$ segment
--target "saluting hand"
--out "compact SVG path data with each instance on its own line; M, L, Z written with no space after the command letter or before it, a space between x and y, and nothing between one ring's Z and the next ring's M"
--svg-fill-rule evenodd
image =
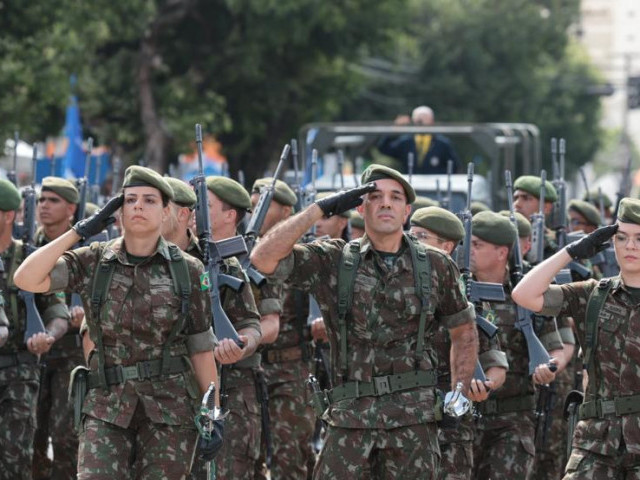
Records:
M316 204L322 211L327 218L344 212L361 205L363 201L362 196L367 193L374 191L376 187L375 182L371 182L345 191L338 192L316 201Z

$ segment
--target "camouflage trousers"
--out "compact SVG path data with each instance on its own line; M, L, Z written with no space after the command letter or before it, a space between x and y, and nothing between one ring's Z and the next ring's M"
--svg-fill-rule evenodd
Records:
M539 480L561 480L564 474L564 469L567 462L567 445L568 425L563 416L564 404L564 400L568 394L573 388L574 380L574 370L567 368L557 375L555 384L556 392L555 401L552 410L552 418L546 443L542 448L536 450L536 457L533 478Z
M572 453L567 463L566 472L563 480L640 480L640 455L623 452L619 455L615 457L602 455L583 449L574 446Z
M417 479L434 480L438 479L439 451L437 440L437 426L433 423L416 425L386 430L378 429L350 429L328 426L326 439L313 473L313 480L328 479Z
M82 350L66 352L60 357L49 357L45 359L46 366L41 379L37 418L37 428L34 441L33 474L35 480L45 479L58 480L67 480L76 476L78 443L78 438L73 423L73 405L68 399L68 386L71 371L78 365L84 364ZM54 459L53 463L47 456L48 440L51 436Z
M269 401L270 427L273 449L273 453L271 469L271 478L279 480L307 480L310 466L315 463L311 443L315 425L315 415L311 406L309 395L305 382L308 376L308 367L302 361L268 365L264 366L268 381ZM265 456L263 447L262 457L256 464L256 478L266 478L263 465ZM282 381L278 379L286 377L287 381ZM287 372L280 377L280 371Z
M261 435L261 422L260 407L257 397L253 370L242 368L244 369L230 369L226 381L226 392L228 396L227 408L230 410L225 422L223 447L215 458L216 479L252 479L254 475L254 466L260 455ZM196 457L190 478L194 480L206 480L206 464Z
M170 425L153 423L147 418L140 403L128 428L122 428L89 416L85 416L80 436L80 446L78 454L78 480L126 480L130 479L145 480L173 479L178 480L185 479L190 469L197 439L197 432L194 424L184 425Z
M475 431L475 425L472 417L469 415L462 418L457 428L439 428L438 433L438 441L440 446L441 458L439 480L467 480L471 478L473 471L473 442Z
M534 438L535 432L534 413L526 411L493 415L484 415L479 421L476 427L476 434L474 442L474 464L475 478L480 479L503 480L525 480L530 479L532 474L535 454Z
M36 425L36 412L39 384L40 366L36 364L30 364L0 369L0 479L28 480L32 478L31 473L31 466L33 451L33 441Z

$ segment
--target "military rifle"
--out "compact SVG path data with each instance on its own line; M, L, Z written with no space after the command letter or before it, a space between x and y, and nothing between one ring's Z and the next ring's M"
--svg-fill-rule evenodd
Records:
M303 204L302 186L301 188L299 169L297 140L292 138L290 143L291 147L291 154L294 170L294 183L292 186L297 198L297 202L295 206L295 211L300 212L303 208L304 202Z
M590 194L589 187L585 172L582 166L581 168L580 166L579 171L586 193L586 201L591 202L592 200Z
M76 222L84 219L85 215L87 198L87 194L89 179L88 177L90 168L91 154L93 147L93 138L89 137L87 143L87 152L85 160L84 176L77 180L77 186L79 194L79 201L75 218Z
M436 198L438 202L438 203L441 207L446 209L443 201L440 183L439 179L436 179Z
M218 339L230 338L236 342L239 346L243 346L234 327L222 307L220 296L220 289L224 286L228 287L235 291L240 291L244 285L243 281L231 276L221 273L224 259L246 253L247 249L242 236L237 236L218 242L213 242L210 222L206 179L203 168L202 139L201 124L196 124L196 141L198 153L199 171L192 181L197 198L196 209L196 227L203 256L203 261L210 284L209 291L210 295L214 329Z
M7 173L7 179L17 187L18 187L17 174L17 153L19 141L19 132L15 130L14 135L13 158L12 170Z
M632 159L632 155L629 155L627 161L620 184L620 187L617 193L616 203L612 217L612 224L616 221L619 208L620 201L625 197L629 195L630 188Z
M100 176L101 164L102 160L100 155L96 155L96 167L95 171L94 180L91 185L91 201L96 205L100 205Z
M414 168L414 162L415 164L414 157L414 153L409 151L407 159L408 174L408 178L409 184L412 184L412 179Z
M458 214L464 226L465 232L464 245L464 263L461 269L461 275L464 281L467 299L476 307L485 301L489 302L504 301L505 297L503 286L499 283L479 282L472 279L470 268L472 233L472 216L470 208L471 200L471 194L474 172L474 165L471 161L468 165L468 192L466 209L462 212ZM479 329L489 338L493 338L497 333L498 328L480 314L476 312L476 323ZM474 378L485 381L486 378L478 361L477 363Z
M37 143L33 145L32 167L32 180L30 185L23 190L24 205L23 228L23 238L24 259L36 250L34 243L36 224L36 197L35 182L37 158ZM45 327L36 306L35 298L35 294L24 290L20 290L19 295L22 299L26 308L26 325L23 340L26 345L28 339L36 333L45 332Z
M275 187L281 171L290 151L290 147L287 143L284 147L271 184L262 188L259 199L247 226L245 234L245 238L247 249L247 253L239 258L243 268L254 285L261 287L266 281L265 277L256 269L250 264L250 255L259 236L275 192Z

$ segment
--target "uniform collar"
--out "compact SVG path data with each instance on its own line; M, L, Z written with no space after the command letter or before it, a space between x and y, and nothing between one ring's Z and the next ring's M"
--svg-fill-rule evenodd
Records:
M120 263L125 264L130 264L124 244L124 237L119 237L107 245L102 256L103 260L108 261L116 260ZM166 261L171 261L171 259L168 244L164 238L160 236L155 251L148 257L153 257L156 255L161 255Z

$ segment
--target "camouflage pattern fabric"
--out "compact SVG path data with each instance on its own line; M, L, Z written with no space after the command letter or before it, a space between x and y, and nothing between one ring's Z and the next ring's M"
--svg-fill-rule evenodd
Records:
M33 439L36 426L36 411L39 383L40 367L35 363L31 365L22 365L0 369L0 478L5 479L28 480L32 479L31 468L33 449Z
M200 395L194 373L188 367L184 372L172 375L152 377L144 380L132 380L109 386L106 391L101 388L91 389L87 392L82 411L85 416L84 430L80 440L78 478L89 478L106 467L109 478L120 478L113 470L120 471L122 465L136 465L142 478L153 477L152 471L165 471L167 478L181 478L191 462L192 444L197 439L193 421ZM78 291L85 304L90 304L94 272L102 258L114 263L113 276L100 313L99 325L103 341L106 366L127 365L160 359L169 335L180 317L181 299L174 292L169 263L171 258L167 243L160 237L154 254L134 265L129 260L121 237L106 245L97 243L65 253L51 272L52 290ZM183 357L213 349L215 341L210 325L211 315L209 296L203 276L202 262L185 254L192 289L185 323L167 349L172 357ZM97 337L92 311L87 314L88 333L95 342ZM98 367L95 351L90 354L89 364L93 371ZM169 475L173 468L181 475Z
M640 455L624 452L617 458L606 455L600 455L594 452L575 447L567 464L566 473L563 480L615 480L619 479L632 480L640 480Z
M593 354L596 374L590 374L585 397L585 403L598 399L609 400L619 397L640 394L640 336L640 313L620 276L612 278L613 286L606 299L598 320L597 346ZM635 467L626 467L630 456L637 457L640 453L640 414L634 413L619 416L611 414L598 418L591 418L579 421L574 432L573 447L607 458L597 461L619 466L614 470L618 476L598 478L636 478ZM579 342L585 346L586 308L589 295L597 285L595 279L558 286L552 285L545 294L543 312L547 314L566 315L574 318ZM594 478L589 476L594 460L582 460L572 454L567 465L569 478Z
M40 376L40 366L35 364L36 358L32 357L33 363L0 369L0 404L2 431L11 435L5 437L0 447L3 466L0 469L0 478L31 478L31 467L33 452L33 441L36 428L36 413ZM29 355L23 340L26 323L26 308L13 283L12 275L23 260L22 241L12 240L11 244L1 255L5 270L0 277L0 290L3 296L5 312L10 325L8 341L0 349L0 356ZM69 313L64 301L64 296L48 295L36 295L36 306L45 325L56 318L69 320ZM2 475L4 468L12 474Z
M359 242L361 259L356 273L352 308L347 325L348 370L345 375L347 381L369 381L375 376L433 369L437 366L436 355L430 340L440 323L451 328L473 321L472 312L458 284L459 270L447 255L435 249L427 248L432 277L425 331L425 350L418 360L415 354L421 303L415 289L411 256L407 237L403 237L401 251L389 263L373 249L366 235ZM321 457L313 476L320 479L345 458L358 457L361 465L379 466L376 460L390 444L396 446L395 455L411 463L407 469L419 464L429 470L420 469L420 478L435 474L433 458L438 454L438 449L429 450L428 443L409 441L402 433L413 428L431 430L433 443L437 445L434 410L435 394L431 387L392 393L378 397L363 397L335 402L323 417L333 428L329 428ZM273 276L306 292L313 292L322 312L331 345L331 367L334 386L346 381L338 371L339 333L337 313L337 276L345 242L341 240L326 240L295 246L292 253L280 262ZM368 440L371 450L362 456L363 440ZM382 471L393 471L392 466L384 466ZM399 444L394 444L396 431ZM342 466L337 472L346 472ZM332 473L337 479L340 473Z
M153 422L145 413L141 403L139 403L131 419L130 425L127 429L89 416L85 417L80 435L80 444L78 470L78 480L115 479L131 480L136 479L185 479L190 467L190 463L196 444L197 434L193 425L174 425Z
M535 449L534 443L535 425L533 409L504 413L484 413L477 426L474 453L476 478L507 479L531 479L534 461ZM515 328L516 308L510 296L511 286L507 283L505 287L505 302L484 302L483 307L486 317L499 328L497 336L507 356L509 367L504 385L491 395L491 399L502 400L521 398L523 403L530 397L533 406L535 392L528 371L528 351L524 335ZM562 349L562 342L554 318L543 322L536 332L547 351Z
M436 424L428 423L389 429L354 429L329 426L326 442L321 452L312 477L317 480L370 479L414 479L437 480L439 457Z

